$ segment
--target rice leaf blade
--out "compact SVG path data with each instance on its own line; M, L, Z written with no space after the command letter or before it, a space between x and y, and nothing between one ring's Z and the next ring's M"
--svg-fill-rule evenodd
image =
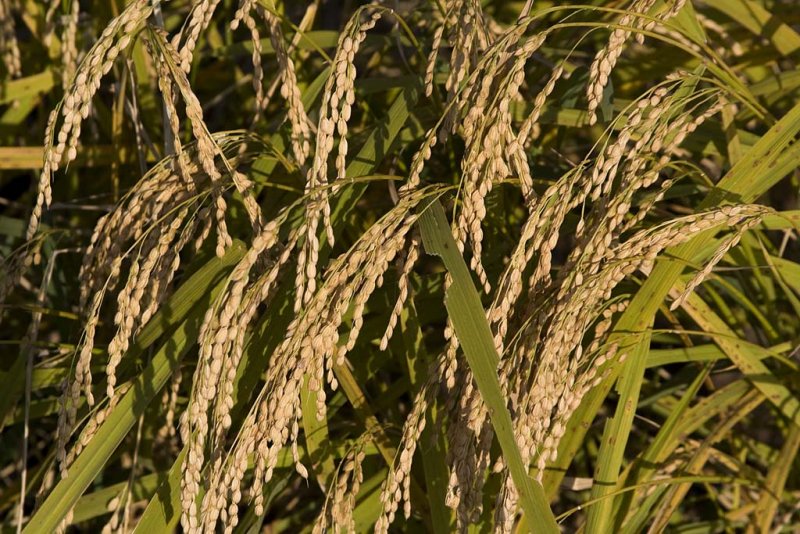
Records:
M559 530L540 484L531 480L524 465L514 436L512 421L501 392L497 374L498 357L480 299L464 260L459 253L441 204L435 199L422 214L419 220L425 250L430 254L440 256L453 279L453 283L445 298L445 303L457 335L489 413L496 434L520 497L522 506L531 524L534 517L540 532L557 533Z

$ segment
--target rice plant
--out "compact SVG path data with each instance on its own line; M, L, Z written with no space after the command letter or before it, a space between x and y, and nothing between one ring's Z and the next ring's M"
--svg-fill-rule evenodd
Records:
M160 0L0 0L0 329L0 431L0 515L4 532L186 532L794 532L800 522L800 204L800 76L800 14L793 0L628 0L579 2L426 0L395 1Z

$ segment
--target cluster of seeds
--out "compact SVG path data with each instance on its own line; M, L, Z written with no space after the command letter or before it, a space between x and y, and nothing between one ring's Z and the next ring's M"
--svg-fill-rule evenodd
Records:
M469 237L472 254L471 267L477 274L487 293L492 289L481 261L483 233L482 222L486 216L485 199L495 184L511 176L514 169L521 170L520 178L523 192L529 196L532 189L532 181L526 157L520 157L524 139L519 139L513 130L510 106L512 99L516 97L524 80L524 67L531 55L544 43L545 35L540 34L530 38L515 50L516 44L512 44L518 36L512 33L498 43L500 49L487 56L493 60L481 63L472 83L467 85L459 101L464 108L463 135L467 145L462 164L463 203L457 223L457 240L463 253L465 243ZM539 96L542 102L553 87L547 87Z
M406 421L398 455L387 477L382 486L381 496L382 512L375 525L375 534L386 534L395 517L398 507L402 502L404 517L409 518L411 514L410 488L412 459L426 424L426 411L433 397L435 383L438 373L432 371L429 381L423 387L415 399L413 408Z
M191 69L192 60L195 48L200 37L211 22L214 13L221 0L198 0L192 2L192 9L188 18L181 31L174 36L171 43L175 49L179 51L180 65L183 71L188 73Z
M656 4L656 0L636 0L616 23L617 27L612 32L607 46L598 52L590 68L590 81L587 88L589 119L590 124L594 124L597 120L596 112L602 101L604 90L614 67L624 51L626 43L634 32L637 40L641 45L644 41L644 31L651 31L658 21L665 21L677 15L684 5L685 0L673 0L653 19L651 12Z
M65 90L68 90L76 71L78 59L77 33L80 11L80 2L76 0L71 2L69 14L65 18L65 22L61 38L63 71L62 72L62 84Z
M44 206L49 206L51 202L51 174L58 169L65 154L68 163L77 157L77 148L83 120L88 119L92 99L100 87L100 79L110 71L118 55L128 47L133 38L152 11L151 2L144 0L136 0L127 6L123 12L109 23L77 69L75 75L66 90L63 103L50 114L45 132L44 146L45 150L43 167L40 175L37 199L31 218L27 234L29 239L36 233ZM60 127L55 129L60 116L62 120Z
M291 137L293 154L298 165L303 169L311 149L311 133L310 122L301 99L301 93L297 81L294 62L288 53L279 20L274 14L266 10L262 10L261 12L270 29L270 39L276 54L277 61L280 69L280 92L287 105L287 114L291 127Z
M118 287L125 272L125 283L117 293L114 321L116 332L108 347L105 393L113 403L121 393L116 390L116 369L136 332L152 317L169 291L172 280L180 266L180 253L194 239L201 239L194 246L202 245L201 219L208 210L203 204L206 197L187 185L182 177L174 173L172 161L165 160L149 172L123 199L116 209L99 220L84 258L80 276L82 281L80 305L85 317L84 333L76 355L74 374L71 382L65 382L58 422L56 457L63 477L72 459L67 453L67 444L74 428L82 393L88 406L94 405L96 392L93 388L90 368L95 347L95 335L107 295ZM208 181L197 161L196 146L187 145L185 152L189 161L186 170L192 178L192 184L205 185ZM238 150L244 138L221 135L216 140L228 153Z
M214 213L217 227L217 255L222 256L232 241L227 229L226 217L227 203L223 195L224 191L223 174L218 169L214 159L219 156L226 172L242 197L245 209L255 232L261 227L262 221L261 211L253 196L250 183L245 176L234 170L231 164L206 127L200 103L193 91L185 73L178 68L178 53L159 30L151 28L148 41L154 57L163 64L159 77L164 80L160 83L164 86L175 83L184 101L186 115L190 122L193 134L197 143L197 156L203 170L211 179L212 192L216 209ZM173 107L167 114L174 116L178 112ZM185 165L178 157L179 167Z
M353 516L353 511L356 505L356 498L363 480L362 464L366 456L363 447L363 441L359 441L356 445L342 460L337 473L328 492L328 496L322 511L319 515L313 529L314 534L321 534L327 531L329 525L334 533L355 532L355 522Z
M670 305L670 309L674 310L680 307L694 290L706 279L713 269L732 248L736 246L744 233L748 230L756 226L761 220L760 216L755 216L748 219L741 226L738 231L723 240L721 244L704 268L695 275L678 298ZM729 211L733 211L732 207Z
M261 40L259 31L256 22L251 13L253 6L253 0L241 0L233 21L231 23L231 28L235 30L242 21L250 33L253 49L252 56L253 68L253 86L255 93L255 101L256 111L253 120L255 123L261 116L262 112L266 105L266 101L263 86L264 73L261 59L262 53Z
M451 0L445 3L444 20L441 29L437 29L434 38L434 47L431 53L426 75L426 92L431 92L436 59L444 35L451 50L449 60L450 70L445 85L449 110L444 119L444 127L441 133L443 138L448 132L455 132L458 114L462 107L459 103L461 85L474 68L481 56L493 39L488 20L477 0Z
M615 343L604 342L614 315L624 310L623 304L607 306L616 285L639 268L647 272L651 263L663 249L677 244L707 229L746 221L746 229L757 223L764 212L759 206L730 208L673 221L667 226L637 233L624 240L624 234L640 224L673 182L666 178L659 191L632 216L634 192L655 184L688 135L727 104L717 93L697 92L687 99L676 90L692 79L676 76L666 85L657 87L628 110L623 126L592 164L587 160L550 187L539 200L529 197L530 216L523 226L521 238L502 277L494 304L486 313L496 332L495 343L501 355L501 384L508 395L524 460L535 464L540 473L554 455L569 418L587 391L626 356ZM537 36L522 44L519 51L503 48L502 39L464 88L461 98L470 102L463 125L467 146L463 162L464 198L461 214L478 212L467 225L457 224L455 236L479 236L485 186L477 185L488 176L508 176L511 164L502 159L509 151L500 151L492 161L491 149L509 139L509 146L523 145L556 81L561 77L561 68L556 69L537 100L519 138L490 134L503 121L514 86L514 63L523 61L540 46L544 36ZM481 493L493 436L483 404L467 366L450 364L445 381L454 394L448 395L450 479L446 503L457 511L458 524L465 526L479 516L482 504ZM568 212L590 201L592 209L579 223L577 244L556 279L551 278L552 256ZM518 497L507 471L496 508L496 523L503 532L512 528ZM509 324L525 285L522 275L533 262L534 268L529 280L525 309L518 321L524 328L514 335L511 346L506 348ZM387 521L403 495L392 483L383 492ZM513 88L506 93L492 85L500 76L503 54L510 58L509 79L497 85ZM418 176L432 144L427 141L412 164L412 176ZM706 271L736 242L736 236L723 244ZM451 341L447 360L458 361L457 341ZM474 257L479 239L471 238L474 270L484 280ZM410 418L407 427L414 437L418 418ZM486 124L481 135L469 135L479 125ZM483 146L473 140L490 138ZM469 151L471 142L480 148Z
M299 256L296 283L295 311L299 311L315 292L320 243L318 233L319 223L322 218L329 245L334 244L334 233L330 218L328 175L328 158L334 147L334 131L340 136L336 161L336 179L344 179L348 147L346 122L350 119L355 98L354 85L356 75L355 56L366 37L366 33L374 27L381 15L381 11L374 11L365 21L361 21L363 10L358 10L341 33L332 66L332 72L326 84L318 122L314 156L311 167L308 172L305 189L308 198L306 206L305 239Z
M0 55L9 78L19 77L22 73L22 65L20 52L15 30L14 17L13 0L2 0L0 3Z
M231 335L242 335L254 313L253 303L261 302L297 243L297 234L293 235L272 267L251 282L252 271L261 253L276 245L278 225L273 225L271 235L258 239L230 276L228 288L207 315L201 336L201 363L196 372L193 395L183 435L191 436L182 485L183 525L186 530L212 531L220 520L228 530L235 527L242 494L241 487L250 455L255 455L255 466L250 494L258 514L263 512L263 485L272 478L280 450L288 444L291 448L297 471L305 477L308 470L300 463L296 442L298 437L301 400L300 395L304 375L309 375L309 389L317 394L318 418L325 417L325 384L336 390L335 366L346 365L346 354L354 348L363 323L364 308L371 294L382 285L384 273L403 247L416 218L410 211L431 192L423 189L406 196L385 216L370 228L346 254L336 258L327 271L320 287L302 312L293 319L283 340L272 354L264 385L255 405L242 424L232 448L227 453L222 439L230 425L231 399L225 385L232 381L242 347L241 342L231 340ZM352 323L346 341L338 346L338 333L348 309L352 310ZM204 455L207 437L212 438L209 474L203 477ZM199 512L194 503L202 485L206 490Z
M43 42L46 46L50 46L52 39L55 34L56 19L55 15L59 9L63 8L63 3L59 0L49 0L45 14L44 21Z

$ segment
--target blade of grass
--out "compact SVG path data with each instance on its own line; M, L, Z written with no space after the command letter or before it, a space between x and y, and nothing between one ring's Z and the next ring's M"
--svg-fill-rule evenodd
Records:
M800 448L800 427L790 423L783 446L778 455L774 460L765 480L765 486L755 507L755 523L751 523L748 527L747 533L769 532L781 501L783 492L791 469Z
M705 0L705 4L723 13L738 23L754 34L770 41L778 52L784 55L791 55L800 50L800 35L790 26L771 13L759 2L752 0Z
M46 92L53 88L55 83L55 78L52 71L48 69L40 73L14 80L10 80L0 84L0 105L12 103L15 100L20 100L37 94Z
M676 16L670 22L682 30L687 35L697 42L704 43L708 42L708 37L703 26L699 21L692 2L686 2Z
M106 487L81 497L74 507L72 522L77 523L105 515L111 512L108 507L110 502L121 494L128 484L127 482L121 482ZM152 473L136 478L132 488L132 501L137 501L148 498L155 492L159 481L166 474L162 473Z
M647 367L654 368L677 363L713 361L727 358L726 354L716 344L705 344L691 347L651 350L648 356ZM765 348L738 338L739 345L744 348L751 358L763 359L776 356L792 350L793 346L790 342L785 342ZM714 333L709 336L714 337Z
M617 484L627 443L637 406L649 347L651 334L648 330L643 334L643 338L636 346L636 350L628 356L623 366L621 379L618 383L619 400L613 418L606 423L599 452L590 499L598 501L596 505L590 508L587 518L587 531L592 532L611 532L612 514L614 506L614 498L604 498L613 492Z
M438 200L434 200L421 215L419 222L425 249L428 254L440 256L453 279L453 284L446 293L445 303L456 333L483 399L487 406L493 426L519 495L522 507L528 517L534 519L539 532L558 533L559 529L540 484L530 479L515 440L512 421L501 392L497 373L498 357L484 310L468 269L455 243L443 209Z
M137 152L129 147L124 146L115 151L114 147L109 145L88 145L82 147L77 157L70 165L76 167L94 167L111 165L115 161L128 163L137 161ZM44 146L24 146L22 147L0 147L0 170L41 169L44 156Z
M755 394L747 397L729 414L720 421L709 436L705 438L693 456L682 470L685 475L700 475L703 467L708 460L715 444L726 436L735 425L762 403L761 395ZM691 486L693 482L686 482L669 488L666 493L666 499L656 514L648 532L660 532L664 530Z
M727 356L745 376L749 380L754 384L775 407L796 424L800 424L800 399L785 385L783 380L772 372L758 357L753 355L739 339L737 335L713 311L698 295L692 294L684 304L683 309L705 330L717 334L713 338ZM678 287L675 292L681 291Z
M327 414L324 414L322 421L317 418L317 392L311 390L308 386L308 377L306 377L301 393L302 411L302 423L307 451L311 460L313 470L322 490L326 492L332 480L336 467L331 453L327 419Z
M696 475L694 476L679 476L668 478L663 478L644 482L639 484L627 486L614 491L610 494L597 499L592 499L583 503L564 512L557 516L557 520L561 521L578 512L594 506L603 500L623 495L640 489L649 488L656 486L667 486L676 484L691 483L738 483L744 485L750 486L754 485L753 481L745 478L739 478L728 476L720 476Z
M650 443L646 450L637 457L633 470L626 480L627 486L635 486L646 481L655 470L661 458L669 455L669 451L673 450L680 442L678 431L680 427L679 423L685 416L691 402L696 396L711 370L713 364L707 364L690 384L678 402L671 410L669 415L655 437ZM634 495L630 494L623 501L623 505L618 513L615 523L615 529L619 530L620 524L626 515Z

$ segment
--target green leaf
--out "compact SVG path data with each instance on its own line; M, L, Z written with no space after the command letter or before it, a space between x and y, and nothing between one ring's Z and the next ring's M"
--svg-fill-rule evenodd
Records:
M484 310L468 269L456 245L442 207L438 200L434 200L420 216L419 222L425 249L428 254L440 256L453 279L453 283L446 293L445 303L456 333L482 397L486 405L505 460L519 494L522 507L528 517L532 529L535 523L539 532L558 533L559 529L540 484L531 480L524 464L513 433L513 424L500 388L497 370L499 360Z
M336 469L331 452L327 420L326 413L321 421L317 419L317 392L311 390L308 386L309 379L306 377L301 393L302 411L302 424L306 446L312 465L315 474L323 491L327 491Z
M181 494L180 482L183 472L183 463L189 447L184 447L181 451L167 474L166 479L161 483L145 509L134 530L134 534L139 533L157 533L174 531L180 518L180 500Z
M42 93L49 91L54 85L55 81L52 71L48 69L37 74L14 80L11 80L0 84L0 105L10 103L16 100L24 99Z
M73 511L72 522L78 523L110 513L108 506L113 499L121 495L124 489L128 486L128 482L122 482L101 489L80 498ZM162 473L153 473L136 478L131 489L131 497L133 502L149 498L155 491L161 478L166 475Z
M778 455L774 460L765 480L765 486L755 507L756 523L749 525L747 533L764 532L769 532L771 528L780 503L783 499L782 495L791 469L800 448L800 427L791 424L783 445Z
M710 373L712 365L708 363L692 381L680 399L671 409L669 415L648 447L637 457L634 469L627 479L628 485L635 486L648 480L664 457L668 457L681 442L679 432L682 428L681 423L684 419L689 409L689 405ZM623 509L619 514L615 526L619 525L626 514L630 501L626 498Z
M704 0L705 4L723 13L754 34L770 41L779 52L784 55L790 55L800 50L800 35L790 26L768 11L761 2L753 0Z
M735 425L761 404L764 399L757 391L753 391L743 397L739 403L723 418L717 424L711 432L696 449L690 460L683 466L682 475L699 475L714 449L713 446L731 431ZM647 517L648 522L652 520L651 528L653 532L663 532L679 505L686 495L694 481L689 480L676 486L671 486L665 493L666 498L654 516ZM633 528L626 528L625 532L640 532L643 525L634 525ZM657 492L653 495L658 496L661 492ZM648 507L642 507L643 511ZM638 514L641 518L644 514Z
M714 361L728 358L723 350L714 344L704 344L691 347L668 349L651 350L647 359L647 368L654 368L677 363ZM763 359L792 350L793 346L789 341L767 348L743 340L737 339L741 347L745 347L751 358Z
M789 419L800 425L800 400L785 384L783 380L774 374L759 357L747 348L749 344L739 339L737 335L713 311L698 295L692 294L687 300L683 307L695 321L705 330L715 333L714 340L727 356L745 376L749 380L759 389L769 401Z
M679 28L688 36L698 43L706 43L708 39L705 30L699 21L692 2L687 1L675 17L670 22L674 23Z
M622 370L622 376L618 384L619 398L614 417L606 423L598 456L593 485L590 499L598 501L596 505L590 508L587 517L587 531L592 532L612 532L612 513L615 499L606 497L613 493L616 486L639 397L650 341L651 334L648 330L643 335L632 354L628 355Z

